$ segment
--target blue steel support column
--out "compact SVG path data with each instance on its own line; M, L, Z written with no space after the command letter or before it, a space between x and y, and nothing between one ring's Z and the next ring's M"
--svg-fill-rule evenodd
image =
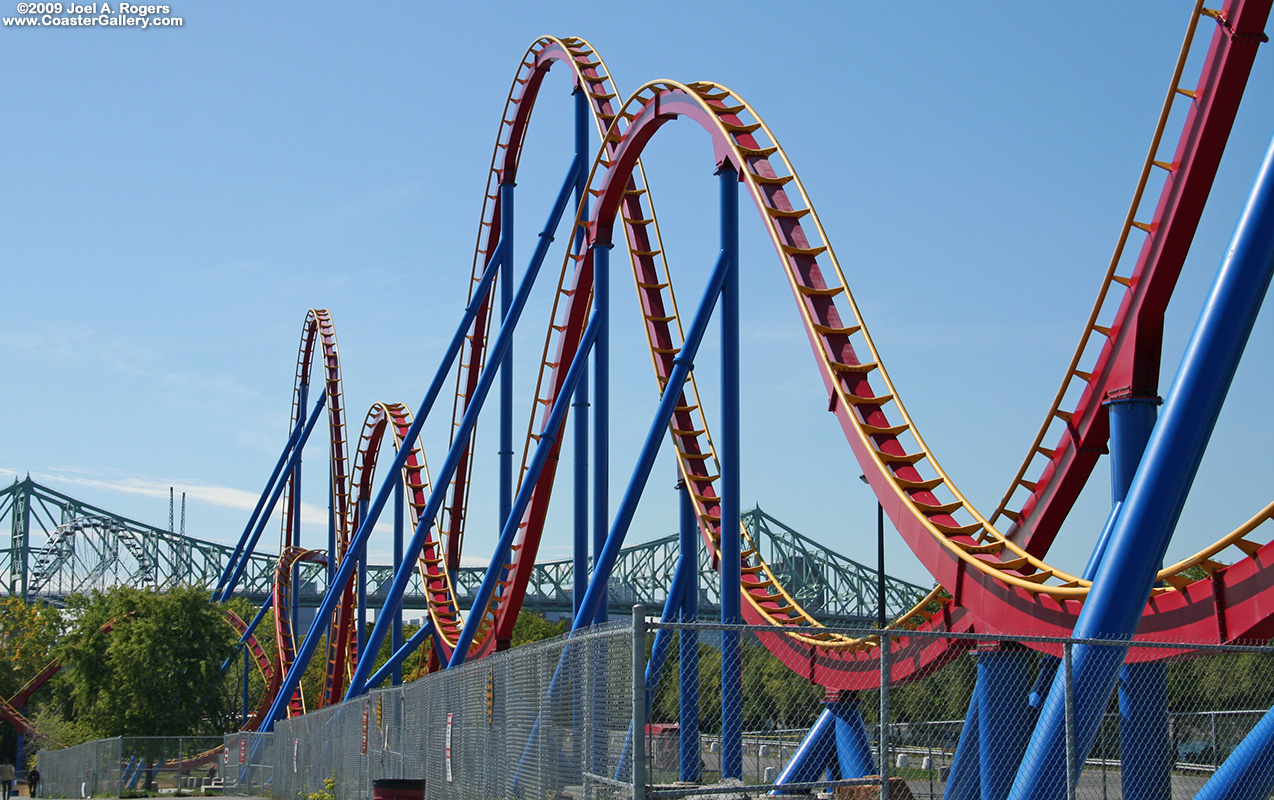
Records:
M346 553L346 557L353 555L358 560L356 587L356 627L358 647L361 654L366 642L366 623L367 601L366 595L367 567L367 560L365 556L365 550L356 552L352 549ZM368 502L366 497L359 500L359 513L360 519L367 514Z
M219 602L223 600L222 593L229 578L235 569L240 558L247 559L252 553L244 551L268 498L283 473L292 451L296 447L305 427L306 420L299 418L282 452L238 542L230 557L213 593L213 600Z
M249 557L253 551L287 483L287 480L279 480L276 484L254 530L247 540L242 557L235 566L222 590L221 600L225 601L232 597L236 586L249 561ZM295 462L299 460L304 447L318 420L326 402L326 391L315 404L285 467L285 473L290 472Z
M721 231L721 253L727 264L721 295L722 419L721 452L722 490L720 500L720 565L721 621L726 624L742 624L741 603L740 504L740 464L739 287L738 264L738 175L732 164L727 162L719 166ZM722 635L722 778L742 778L742 658L739 632L726 630Z
M1034 657L1023 649L1001 649L996 651L980 653L977 657L977 683L979 764L981 800L1003 800L1007 797L1029 737L1032 712L1028 696L1031 685L1030 671Z
M1127 637L1134 633L1193 479L1274 272L1274 147L1268 149L1255 185L1184 354L1163 409L1134 478L1074 632L1078 638ZM1064 744L1064 692L1055 680L1011 795L1014 800L1050 800L1061 794L1066 772ZM1077 767L1081 765L1091 747L1124 656L1124 648L1076 646L1073 661ZM1209 797L1236 797L1225 793Z
M1271 788L1274 784L1274 709L1270 709L1221 765L1196 796L1196 800L1262 800L1269 797Z
M591 348L595 346L599 325L599 313L594 309L569 368L561 392L553 404L548 421L542 429L525 478L514 502L510 521L503 529L489 568L474 598L471 609L484 609L491 595L499 572L498 567L503 564L529 500L548 457L560 436L569 402L567 398L573 393L576 384L587 371ZM449 669L463 663L480 618L471 611L448 664ZM569 644L560 657L549 684L547 706L554 707L558 698L563 667L570 652ZM514 791L518 791L521 772L540 729L540 718L536 718L514 776ZM591 619L591 614L582 606L576 617L577 626L587 616ZM604 701L595 694L592 700L595 706L604 707ZM605 727L594 727L594 732L601 731L603 740ZM599 744L594 735L594 747ZM604 677L598 684L604 684Z
M577 159L573 161L521 281L508 317L502 325L490 353L488 365L480 375L474 394L455 434L454 443L433 483L440 487L450 481L457 467L459 459L494 382L495 366L503 357L512 340L517 322L525 306L570 196L570 191L584 163ZM403 594L410 579L415 561L440 509L445 493L433 491L404 555L405 561L396 572L375 625L353 675L347 697L363 694L378 651L386 635L386 616L399 613ZM389 489L385 483L367 520L373 524L383 507ZM406 438L409 443L418 435L421 417L417 416ZM365 546L371 527L366 523L360 527L360 547ZM313 652L304 653L305 645L289 673L288 682L304 655L307 659ZM388 473L392 476L403 467L401 455ZM283 707L276 701L277 709L271 713L271 719L276 718ZM317 638L314 627L306 639Z
M609 240L589 243L593 258L594 285L592 314L597 325L597 334L593 354L595 382L595 404L593 408L593 459L592 516L593 538L592 569L588 583L576 606L573 630L579 628L582 616L586 625L602 624L608 620L608 579L601 579L600 603L590 611L586 607L588 592L597 586L607 534L610 529L609 500L609 345L610 275L609 258L613 243ZM608 659L603 649L592 664L594 695L591 699L594 719L589 724L594 733L589 742L590 753L589 760L595 763L603 763L606 745L604 710L606 706ZM644 725L640 730L630 731L630 741L634 740L644 747Z
M427 617L421 627L408 639L404 646L395 651L385 663L368 680L366 685L370 689L378 686L391 677L391 673L397 672L401 673L401 666L406 657L423 643L433 632L433 622Z
M686 586L697 581L697 559L693 559L694 551L682 551L675 569L660 619L665 622L679 619L682 615L682 603L686 594ZM647 719L651 703L666 661L674 633L672 629L658 628L644 674ZM633 756L633 728L629 727L615 771L615 779L620 781ZM606 707L596 694L606 692L605 688L600 688L594 692L593 702L595 706ZM683 718L682 725L686 724Z
M403 554L404 522L404 502L403 473L395 474L394 502L395 508L394 515L393 566L396 573L402 564ZM402 610L394 615L391 631L391 652L397 652L402 648L403 642ZM391 683L395 686L401 685L402 681L401 665L394 665L391 676Z
M877 767L872 754L871 745L863 719L859 699L855 692L841 692L838 700L827 703L827 708L832 711L835 718L834 728L837 760L841 777L845 779L858 778L876 774Z
M779 786L817 781L826 769L837 779L851 779L875 774L877 769L871 748L871 743L863 720L859 698L856 693L847 691L824 703L824 710L776 781ZM780 789L775 789L770 795L786 794Z
M405 437L409 443L416 440L444 384L481 305L489 292L503 255L498 251L487 266L472 299L466 308L423 400ZM325 595L291 668L284 678L280 692L263 723L263 731L272 730L274 722L286 707L286 699L295 689L324 631L319 621L329 619L337 601L338 592L330 589ZM393 483L397 478L393 477L383 482L369 509L368 518L361 522L351 541L351 547L365 547L368 538L393 489ZM353 563L342 561L332 582L333 587L343 585L353 573ZM403 468L410 448L401 448L386 473L391 476L397 476Z
M602 550L597 556L584 599L572 624L572 632L591 625L598 607L604 602L606 584L611 574L662 442L667 436L667 428L689 375L728 270L728 261L723 255L717 261L686 335L682 348L674 359L674 368L665 384L631 477Z
M698 632L684 629L679 632L679 709L680 779L684 782L698 783L701 778L701 764L699 718L699 661ZM697 622L698 604L698 525L692 500L685 482L681 480L678 484L680 512L680 551L682 559L689 559L693 577L684 587L684 593L681 603L680 619L685 622Z
M575 411L574 424L574 517L572 612L577 613L588 581L589 563L589 388L588 373L584 372L574 394L573 407Z
M943 800L980 800L981 792L980 765L979 760L980 699L984 687L979 673L962 728L943 795Z
M1128 800L1157 800L1171 795L1171 771L1173 758L1167 708L1166 664L1161 663L1125 664L1120 670L1118 686L1120 716L1121 778L1122 796ZM1153 429L1160 401L1157 397L1114 400L1106 403L1110 422L1110 435L1112 498L1118 509L1125 499Z
M572 612L577 612L587 586L589 539L589 380L587 370L581 377L575 392L573 433L574 447L574 534ZM575 153L578 158L588 158L590 116L587 95L581 85L574 89ZM585 220L589 218L589 197L587 193L587 176L582 171L575 186L574 195L578 210L577 219ZM572 247L581 253L585 245L585 227L577 228Z
M573 446L574 450L572 615L578 612L588 582L589 550L589 372L586 367L581 373L574 394ZM573 91L574 113L574 144L576 157L583 160L590 157L590 127L591 116L588 96L581 82ZM590 219L590 207L586 175L581 170L574 191L577 222ZM576 692L572 705L572 723L575 730L582 730L584 726L583 708L584 696ZM571 243L574 252L583 253L587 243L587 227L578 225ZM582 737L573 736L570 757L576 770L582 768Z
M513 487L513 347L511 341L500 363L499 484L499 526L503 527L507 520L512 501ZM506 174L499 185L501 227L500 237L504 252L504 264L501 270L501 325L508 319L514 295L514 262L513 258L514 208L514 189L516 185Z
M241 727L246 727L248 721L249 711L249 689L250 667L250 655L247 645L242 646L244 659L243 670L242 693L242 720Z
M649 427L631 477L604 545L598 554L585 596L572 623L572 633L590 625L605 594L605 587L610 577L661 445L666 436L668 426L690 373L717 299L721 293L730 261L723 254L719 258L710 276L702 298L687 331L682 348L674 359L674 367L662 391L659 403ZM569 644L561 656L548 689L548 706L553 705L560 689L560 676L570 650ZM538 718L529 736L514 782L514 789L518 787L522 767L538 734L540 722ZM590 328L597 322L595 309Z
M674 367L665 384L627 487L604 545L597 557L587 590L571 626L572 633L590 625L605 594L605 587L610 577L661 445L667 434L667 428L682 393L717 300L721 293L729 261L721 256L714 267L698 307L687 331L682 348L674 359ZM561 690L561 674L571 649L569 643L559 660L547 692L547 706L553 707ZM537 718L529 736L513 781L515 792L519 786L521 772L539 734L541 720ZM594 318L590 323L590 329L597 320L594 308Z
M835 729L837 718L828 704L823 710L789 762L784 768L776 782L779 786L797 783L805 783L817 781L828 767L837 748ZM770 794L779 795L787 793L775 788ZM802 789L801 794L807 793Z
M1155 398L1132 398L1108 401L1105 405L1108 411L1110 430L1111 493L1113 502L1121 503L1125 500L1154 428L1160 399Z
M236 644L241 645L246 644L247 640L255 630L262 620L266 612L271 608L272 599L268 594L259 608L258 613L238 640ZM229 659L223 667L223 670L229 666Z
M1118 699L1120 719L1121 777L1122 797L1128 800L1154 800L1171 796L1171 774L1174 758L1173 746L1169 729L1166 665L1162 663L1125 664L1119 672Z
M594 280L593 313L598 315L599 326L594 355L595 381L593 415L594 438L593 447L593 573L595 578L598 560L605 544L610 525L608 496L609 492L609 291L609 256L613 245L609 241L592 243ZM600 624L608 620L608 596L603 585L601 602L593 616L590 624Z
M509 520L504 525L483 579L475 593L470 610L447 666L451 668L464 663L488 605L502 574L523 516L550 453L560 436L569 403L568 398L580 376L586 371L590 348L594 346L599 324L598 316L595 311L585 330L564 381L562 391L553 404L549 417L541 431L519 491L513 503Z

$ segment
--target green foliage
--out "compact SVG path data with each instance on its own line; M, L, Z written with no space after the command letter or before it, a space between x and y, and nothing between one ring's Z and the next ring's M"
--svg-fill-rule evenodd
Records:
M85 742L94 738L92 734L70 718L65 679L61 679L48 688L52 696L41 703L27 715L40 734L47 739L49 743L71 746Z
M1168 702L1170 711L1211 711L1267 709L1274 705L1274 662L1268 654L1256 653L1230 652L1213 654L1170 664L1167 669Z
M52 649L62 629L61 613L56 608L38 603L27 604L19 598L10 597L0 600L0 693L6 699L12 697L52 661ZM12 753L16 745L16 732L7 724L0 727L0 751ZM38 711L38 699L21 711L30 718ZM42 695L47 698L49 690L44 688ZM51 735L42 729L46 736Z
M511 642L511 646L515 647L558 636L566 633L569 629L569 622L564 619L556 623L548 622L543 616L523 609L515 623Z
M59 610L49 605L25 603L21 598L10 597L0 600L0 691L6 698L11 697L51 661L52 648L61 632L62 622Z
M210 604L207 592L181 587L163 594L118 586L108 592L70 598L67 614L75 621L58 650L65 662L72 718L83 731L94 737L131 736L174 736L221 733L233 727L233 708L220 665L232 654L236 637L217 606ZM110 620L116 621L112 633L102 632L101 627Z
M811 725L821 709L824 690L786 667L755 640L745 639L742 645L742 669L745 688L743 695L743 726L745 730L763 730L805 727ZM717 648L702 642L699 646L699 676L698 687L701 731L710 733L720 731L721 655ZM679 718L679 661L674 643L653 697L650 721L654 723L676 722Z
M336 781L334 777L323 779L323 789L317 792L310 793L306 796L306 800L334 800L335 794Z
M971 656L964 655L956 658L935 674L891 689L890 694L890 712L894 722L949 720L961 720L965 717L976 681L976 660Z

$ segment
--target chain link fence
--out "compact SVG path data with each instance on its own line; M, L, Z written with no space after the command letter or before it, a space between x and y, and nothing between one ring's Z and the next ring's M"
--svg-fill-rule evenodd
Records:
M247 732L238 732L225 737L219 776L214 774L206 788L212 790L220 789L221 794L243 796L269 796L272 787L274 770L273 733Z
M771 791L830 794L839 800L887 796L895 800L1007 798L1021 774L1038 765L1050 798L1148 799L1274 797L1274 647L1156 644L1004 636L890 632L894 653L883 660L875 629L823 629L818 637L770 650L765 643L797 642L782 628L657 622L649 624L645 796L652 799L703 796L755 796ZM851 653L857 691L827 691L808 679L827 643ZM1111 665L1109 692L1073 665L1083 660ZM886 693L879 690L882 671L893 676ZM726 666L737 652L737 679ZM1054 705L1058 727L1047 728Z
M201 790L210 770L215 770L223 749L223 736L208 737L119 737L94 741L61 750L40 750L37 763L41 774L40 795L51 798L136 797L159 794L195 793Z
M499 653L453 669L434 673L398 688L375 691L345 703L278 723L274 732L272 796L281 800L302 800L312 793L331 792L337 800L371 797L374 779L425 779L428 800L463 800L514 796L550 800L562 792L573 797L631 796L631 768L622 757L632 717L632 628L620 622L572 637L561 637ZM244 761L259 763L248 749Z
M222 740L112 738L38 756L48 797L94 797L204 790L289 800L370 798L377 779L424 779L426 800L581 800L754 797L770 791L828 796L837 800L967 800L1008 797L1035 766L1049 797L1147 800L1273 796L1274 780L1274 647L1128 643L1005 636L885 632L895 646L882 649L874 629L822 629L815 638L792 639L789 629L698 623L648 622L641 611L633 619L511 650L279 723L273 734L234 734ZM858 690L827 691L809 678L838 660ZM1095 662L1108 664L1109 684L1084 677ZM826 657L829 643L840 649L835 659Z

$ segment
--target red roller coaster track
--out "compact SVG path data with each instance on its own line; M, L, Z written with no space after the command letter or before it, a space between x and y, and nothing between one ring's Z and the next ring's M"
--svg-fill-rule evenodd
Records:
M587 183L596 208L572 228L592 242L609 242L618 216L630 256L655 374L662 390L684 337L639 156L663 124L691 119L711 136L717 161L735 165L771 238L836 416L883 510L942 588L893 624L895 628L1061 635L1071 630L1090 584L1042 560L1105 447L1109 431L1103 403L1112 397L1156 395L1165 310L1213 182L1270 10L1271 0L1229 0L1221 11L1195 10L1139 186L1092 316L1029 457L994 513L985 517L962 495L923 440L892 384L809 197L773 133L750 105L719 83L649 83L622 104L598 53L582 39L542 37L526 52L506 101L488 180L472 275L474 288L501 240L499 184L516 176L528 121L546 75L555 64L567 65L604 138ZM1163 571L1138 633L1148 638L1229 641L1274 635L1274 579L1264 565L1274 551L1246 537L1274 513L1273 504L1208 549ZM828 632L792 598L741 529L744 615L748 623L784 625L793 631L762 638L789 666L830 689L860 689L879 681L878 638L851 639ZM358 524L357 500L369 497L376 452L387 429L401 447L411 417L402 405L376 405L368 415L350 487L346 475L339 361L329 315L311 310L302 340L292 424L297 423L316 341L320 341L329 399L338 558ZM449 487L443 517L418 558L440 657L451 657L463 624L450 573L459 565L473 465L472 438ZM592 257L586 249L565 256L543 354L524 454L532 450L537 417L546 420L580 342L592 303ZM505 647L520 609L546 519L559 447L556 443L520 527L506 575L482 616L470 657ZM693 382L679 403L669 431L714 564L723 530L717 490L716 456ZM485 360L491 309L490 293L482 299L457 372L453 424L464 414ZM351 634L353 587L348 585L330 631L326 703L338 699L358 647ZM894 641L893 680L906 680L934 669L956 644L898 636ZM1200 19L1215 24L1198 84L1188 89L1179 83ZM423 455L415 442L406 483L415 526L430 491ZM1174 103L1189 105L1172 158L1160 158L1160 140ZM291 626L276 590L276 623L280 654L272 687L291 657ZM1152 218L1133 217L1153 169L1168 173ZM1135 230L1146 234L1134 269L1119 275L1120 255ZM1225 567L1212 557L1229 546L1242 552L1239 562ZM1113 324L1096 324L1103 307L1118 298ZM1075 380L1084 385L1075 406L1061 406ZM294 557L318 557L284 549L280 582ZM1012 522L1004 533L993 525L1002 516ZM285 500L285 538L292 529ZM1206 578L1186 577L1200 567Z

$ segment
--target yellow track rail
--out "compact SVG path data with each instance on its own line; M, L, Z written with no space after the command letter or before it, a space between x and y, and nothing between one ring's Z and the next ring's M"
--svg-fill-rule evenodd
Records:
M1000 583L1060 601L1084 599L1091 583L1044 562L1006 538L962 494L926 444L900 398L868 330L823 227L796 172L767 125L749 104L722 85L706 82L684 85L669 80L646 84L625 103L606 139L621 142L632 120L658 106L662 95L690 98L712 117L758 207L798 302L805 328L819 355L825 379L832 388L832 405L879 477L884 477L890 505L900 508L936 542L968 568L994 577ZM698 403L677 410L694 416L694 424L672 423L682 475L692 489L696 510L714 559L719 557L720 516L718 499L711 486L718 477L704 469L704 461L716 461ZM785 591L749 539L743 541L744 599L762 620L772 624L817 628L821 626ZM1180 574L1193 566L1211 572L1220 566L1209 557L1233 544L1250 556L1260 545L1242 538L1274 513L1269 506L1239 530L1199 554L1163 570L1159 579L1170 585L1155 592L1172 591L1191 582ZM857 640L808 631L795 637L812 645L833 649L874 646L872 639ZM930 618L943 593L938 589L893 624L909 627ZM661 387L682 340L679 332L672 347L650 347ZM589 187L597 187L611 165L605 153L594 164ZM675 314L648 322L648 331L664 327L670 335ZM867 377L880 381L883 391L872 390ZM884 409L892 404L895 423L886 418ZM848 358L848 344L864 358Z

